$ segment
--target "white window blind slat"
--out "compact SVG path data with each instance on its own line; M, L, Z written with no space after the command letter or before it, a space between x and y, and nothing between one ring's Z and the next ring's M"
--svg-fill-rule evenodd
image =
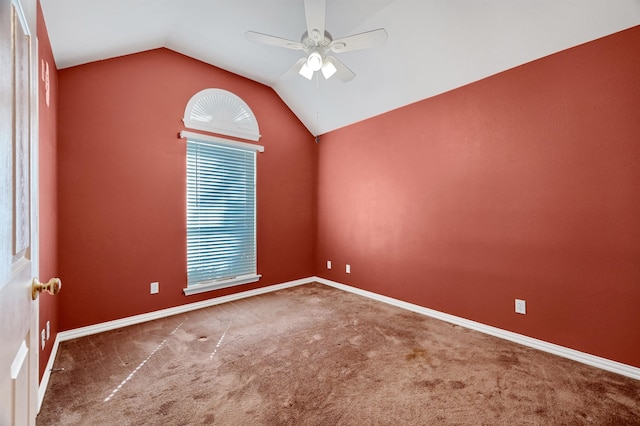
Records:
M249 150L187 139L187 260L188 286L195 285L210 281L227 280L235 277L256 274L255 168L256 164L256 150Z

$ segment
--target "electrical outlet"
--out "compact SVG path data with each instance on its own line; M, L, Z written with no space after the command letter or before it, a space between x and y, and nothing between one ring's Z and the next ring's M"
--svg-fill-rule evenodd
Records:
M47 321L46 324L46 339L49 340L50 336L50 321Z
M351 271L351 269L350 264L346 264L346 272L348 275Z
M331 269L332 265L332 264L330 260L327 260L327 269Z
M518 313L522 314L526 314L526 302L525 300L515 299L515 312Z
M45 331L46 330L42 329L41 334L41 349L44 350L45 346L46 339L45 338Z
M150 294L155 294L159 293L159 282L154 282L150 283Z

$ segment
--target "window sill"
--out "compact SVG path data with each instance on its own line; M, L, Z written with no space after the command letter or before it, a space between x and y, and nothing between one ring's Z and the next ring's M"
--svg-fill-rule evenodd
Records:
M238 285L250 283L258 281L261 277L261 275L255 274L250 274L237 277L230 279L211 281L190 285L183 289L183 292L186 296L230 287Z

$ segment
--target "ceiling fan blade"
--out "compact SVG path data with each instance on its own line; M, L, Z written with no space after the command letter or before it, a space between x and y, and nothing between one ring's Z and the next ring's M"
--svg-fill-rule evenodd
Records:
M325 20L326 0L304 0L308 36L317 43L325 38Z
M285 39L273 36L255 32L251 31L246 31L245 36L248 40L264 44L296 50L302 50L303 48L302 44L299 42Z
M334 52L339 53L357 50L374 47L382 44L387 40L388 35L385 29L382 28L346 37L339 39L333 40L329 47L330 50Z
M331 62L335 66L336 70L335 74L338 78L344 82L349 82L355 78L356 74L340 61L334 57L327 57L326 60Z
M304 56L303 58L299 59L296 63L283 74L280 78L284 80L290 79L293 76L299 73L301 68L305 65L306 59Z

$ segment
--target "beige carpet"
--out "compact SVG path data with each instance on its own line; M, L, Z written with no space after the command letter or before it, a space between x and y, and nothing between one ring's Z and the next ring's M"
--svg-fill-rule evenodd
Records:
M61 343L37 425L182 425L215 424L224 425L443 425L640 425L640 382L318 284L311 284Z

